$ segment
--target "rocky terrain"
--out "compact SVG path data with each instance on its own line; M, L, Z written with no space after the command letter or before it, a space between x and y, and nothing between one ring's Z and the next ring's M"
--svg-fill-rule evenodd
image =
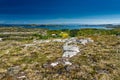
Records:
M38 39L34 37L33 38L32 40L4 40L2 36L1 35L0 46L0 80L120 80L120 37L117 35L98 35L94 34L96 35L89 35L72 37L64 38L54 38L43 40L45 39Z

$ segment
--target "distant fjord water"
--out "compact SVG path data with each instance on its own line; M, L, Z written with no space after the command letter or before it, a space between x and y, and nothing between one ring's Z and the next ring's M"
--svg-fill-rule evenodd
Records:
M61 26L39 26L35 28L40 28L52 30L58 30L67 29L71 30L76 29L83 29L87 28L100 29L109 29L104 26L86 26L78 25L80 26L76 25L63 25Z
M111 28L107 28L106 25L20 25L16 24L18 25L14 24L11 24L7 25L0 25L1 28L1 26L8 27L15 27L28 28L39 28L43 29L56 30L69 29L69 30L78 29L84 29L88 28L97 29L109 29Z

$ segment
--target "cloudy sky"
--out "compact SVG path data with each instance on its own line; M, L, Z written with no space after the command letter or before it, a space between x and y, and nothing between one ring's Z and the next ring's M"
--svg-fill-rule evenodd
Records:
M42 24L53 23L51 24L62 23L69 23L75 24L73 23L82 24L108 24L112 23L115 24L119 24L120 22L120 0L0 0L0 23L5 23L22 24L33 23Z

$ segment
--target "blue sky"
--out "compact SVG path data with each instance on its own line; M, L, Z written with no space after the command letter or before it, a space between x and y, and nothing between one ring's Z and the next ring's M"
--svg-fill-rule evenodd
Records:
M120 0L0 0L0 23L5 23L22 24L32 23L43 24L47 24L53 23L51 24L66 23L70 23L75 24L73 23L82 24L107 24L111 23L118 24L120 23L120 4L119 6Z

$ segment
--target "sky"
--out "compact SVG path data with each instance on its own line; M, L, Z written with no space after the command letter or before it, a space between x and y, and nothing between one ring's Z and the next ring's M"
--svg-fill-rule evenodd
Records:
M77 24L75 23L80 24L120 24L120 0L0 0L0 23L2 24L6 23L4 24Z

